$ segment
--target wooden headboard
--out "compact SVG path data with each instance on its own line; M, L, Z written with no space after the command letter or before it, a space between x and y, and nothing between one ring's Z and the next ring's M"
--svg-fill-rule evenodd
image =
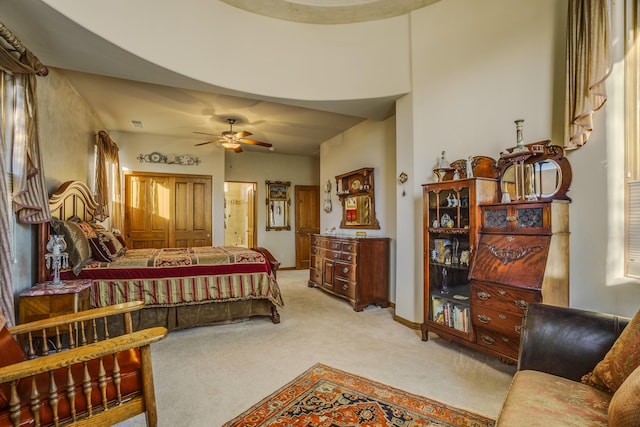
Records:
M66 181L49 197L49 205L51 213L53 217L61 220L67 220L73 217L89 222L93 220L97 204L93 197L90 189L83 183L79 181ZM43 223L38 225L38 281L44 281L48 280L49 272L45 264L44 255L47 253L46 246L49 239L50 230L49 223Z

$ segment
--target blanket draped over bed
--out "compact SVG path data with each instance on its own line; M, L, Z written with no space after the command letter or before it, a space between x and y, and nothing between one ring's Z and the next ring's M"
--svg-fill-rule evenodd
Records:
M76 277L71 271L61 273L62 279L83 278L92 279L91 306L97 307L139 300L144 301L146 307L196 304L213 301L230 301L261 298L269 299L274 305L283 306L282 298L268 263L260 253L246 248L236 247L196 247L192 248L129 249L123 256L112 262L90 261Z

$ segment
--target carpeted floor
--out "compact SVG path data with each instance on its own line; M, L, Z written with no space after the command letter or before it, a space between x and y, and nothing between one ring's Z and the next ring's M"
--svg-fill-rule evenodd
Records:
M223 425L223 427L309 427L359 426L366 427L454 427L458 426L493 427L496 421L420 396L416 395L355 375L321 364L317 364L288 384L270 395L233 420Z
M180 427L219 426L242 413L316 364L320 363L415 394L495 419L503 402L515 368L496 359L447 342L433 335L427 343L420 340L420 333L393 320L391 310L371 306L359 313L354 312L348 302L307 286L308 270L278 272L278 277L285 304L280 310L282 323L274 325L267 319L258 318L245 322L172 332L167 338L152 347L159 427ZM120 427L136 427L146 425L142 415L120 424Z

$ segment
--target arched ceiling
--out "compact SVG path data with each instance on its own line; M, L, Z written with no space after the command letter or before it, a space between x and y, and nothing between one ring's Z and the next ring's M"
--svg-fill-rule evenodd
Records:
M376 20L402 15L441 0L266 0L262 1L248 0L220 0L226 3L247 11L274 18L297 22L316 24L343 24Z

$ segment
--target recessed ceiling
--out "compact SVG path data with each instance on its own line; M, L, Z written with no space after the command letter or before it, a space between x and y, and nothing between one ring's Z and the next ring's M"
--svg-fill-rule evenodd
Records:
M401 15L434 3L441 0L267 0L263 1L247 0L220 0L226 3L244 10L269 17L302 23L323 24L343 24L383 19Z

